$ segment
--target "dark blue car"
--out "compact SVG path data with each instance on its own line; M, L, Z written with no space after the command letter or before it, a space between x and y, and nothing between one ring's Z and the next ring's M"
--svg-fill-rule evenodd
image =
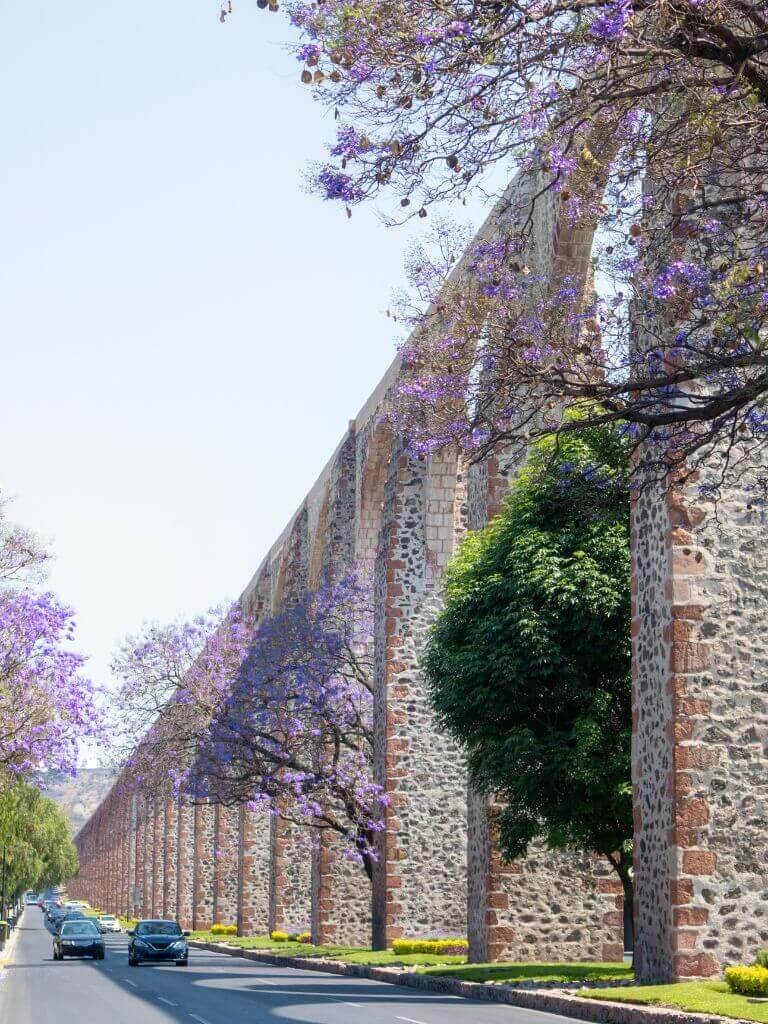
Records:
M91 920L79 919L64 921L54 937L53 959L60 961L67 957L91 956L96 959L104 959L105 953L104 941L95 923Z
M128 965L134 967L143 961L152 962L173 961L178 966L188 966L188 946L185 938L189 933L182 930L177 922L166 920L140 920L133 930L129 930L130 941L128 949Z

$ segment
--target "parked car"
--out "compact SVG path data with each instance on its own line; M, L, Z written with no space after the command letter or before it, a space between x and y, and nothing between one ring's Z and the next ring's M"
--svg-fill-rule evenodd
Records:
M25 894L24 901L25 905L33 905L37 903L39 898L37 893L33 892L28 892Z
M128 952L128 965L133 967L144 961L174 961L176 965L186 967L188 963L188 946L186 940L189 933L182 930L177 922L168 920L142 920L137 922L135 928L127 932L130 937Z
M102 932L113 932L117 933L121 932L121 926L117 916L110 914L103 914L98 916L98 920L99 926Z
M91 956L95 959L104 959L105 953L104 941L94 921L86 919L64 921L59 931L55 934L53 942L53 954L54 960L62 960L67 956Z

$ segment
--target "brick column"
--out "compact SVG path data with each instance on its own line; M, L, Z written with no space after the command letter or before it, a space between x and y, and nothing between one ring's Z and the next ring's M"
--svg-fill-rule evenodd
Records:
M214 901L214 810L211 804L195 804L194 813L194 843L193 928L197 930L208 930L213 923Z
M145 797L144 804L142 879L143 883L142 900L142 916L152 916L152 901L154 870L153 860L154 840L154 822L153 803Z
M213 922L230 925L237 922L238 912L238 851L239 843L237 810L218 805L214 809L215 831L215 876Z
M177 884L178 854L177 846L178 842L178 822L177 818L178 806L176 800L169 794L165 799L164 814L164 845L163 868L163 917L174 919L178 917Z
M272 867L270 881L270 929L289 930L310 929L312 912L311 887L311 860L310 837L297 826L274 816L271 823Z
M177 866L176 879L177 901L177 916L182 928L189 929L193 928L194 909L194 861L195 847L194 832L195 814L187 799L183 796L179 798L177 813Z
M270 816L264 812L254 812L242 807L240 811L240 828L239 875L237 921L239 935L266 935L269 931L269 904L271 847L270 838Z
M452 496L446 499L437 479L431 479L427 465L396 448L390 463L375 570L374 779L385 787L389 800L374 881L373 912L373 939L375 948L382 948L401 935L462 934L466 927L466 848L455 836L463 834L466 817L466 788L455 744L437 730L418 662L426 631L440 602L427 583L453 536ZM437 506L430 509L430 494ZM452 511L441 510L443 501Z
M768 711L764 690L768 669L765 623L768 610L768 562L766 558L764 512L754 498L757 483L747 473L741 484L727 489L717 510L701 496L697 479L664 493L649 487L637 497L633 513L633 544L635 560L634 655L635 722L632 752L636 815L635 847L637 971L641 980L662 981L717 974L724 964L747 960L766 940L759 923L768 916L768 840L764 812L768 799L768 774L765 747Z
M164 890L164 797L159 794L154 797L152 805L152 874L151 897L151 912L153 917L158 917L162 914Z

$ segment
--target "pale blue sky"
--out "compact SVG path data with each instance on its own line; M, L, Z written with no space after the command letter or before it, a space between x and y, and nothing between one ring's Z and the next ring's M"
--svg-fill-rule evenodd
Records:
M303 176L308 160L323 157L334 127L298 80L300 66L284 47L290 32L284 15L258 11L253 0L238 0L234 17L220 26L216 0L101 0L97 3L8 0L0 8L0 99L4 157L0 193L0 304L3 332L0 488L17 496L15 517L52 538L57 558L51 583L78 610L80 644L92 657L92 673L103 679L114 642L145 619L189 614L240 592L394 354L393 329L382 313L400 280L409 231L386 229L369 209L347 221L340 209L304 192Z

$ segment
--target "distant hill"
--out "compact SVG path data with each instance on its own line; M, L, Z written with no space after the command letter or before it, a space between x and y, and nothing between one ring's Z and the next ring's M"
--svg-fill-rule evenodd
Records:
M90 817L107 793L114 779L114 773L111 769L97 768L81 768L75 778L51 773L44 777L41 788L44 795L55 801L62 809L70 822L73 836Z

